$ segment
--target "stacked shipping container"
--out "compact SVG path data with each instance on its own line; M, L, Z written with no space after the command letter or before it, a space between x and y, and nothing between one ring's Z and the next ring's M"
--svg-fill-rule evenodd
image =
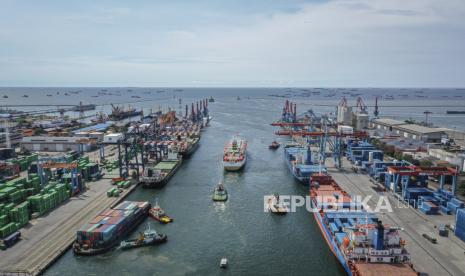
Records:
M141 221L141 218L146 216L150 205L148 202L137 202L125 201L115 207L104 211L100 213L92 220L87 224L83 225L77 232L77 244L86 245L91 248L101 248L111 246L111 244L123 237L131 229Z

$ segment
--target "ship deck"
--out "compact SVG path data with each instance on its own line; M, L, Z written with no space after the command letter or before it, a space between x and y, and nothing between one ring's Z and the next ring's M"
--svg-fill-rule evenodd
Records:
M353 274L359 276L376 276L385 275L408 276L415 276L418 274L412 270L408 264L382 264L376 263L378 264L362 263L355 263L354 266L356 273Z

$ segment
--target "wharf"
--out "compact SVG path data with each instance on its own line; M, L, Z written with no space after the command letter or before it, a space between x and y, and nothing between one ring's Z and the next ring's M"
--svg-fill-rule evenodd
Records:
M22 239L11 248L5 251L0 251L0 275L38 275L42 273L55 261L70 248L76 237L76 231L84 224L90 221L98 212L113 206L117 204L121 201L137 187L137 185L133 185L121 193L119 197L107 197L106 193L109 188L113 187L108 179L103 179L93 182L87 183L87 191L75 197L72 197L46 215L30 221L30 224L21 229Z
M363 197L368 196L373 196L367 204L373 208L378 201L380 196L387 196L390 203L393 208L393 213L378 214L379 218L386 223L404 228L404 230L400 232L402 237L407 241L406 247L410 253L415 270L425 275L462 275L465 270L465 243L458 239L451 230L448 237L442 237L438 235L438 228L440 224L455 224L455 216L451 215L424 215L412 207L399 202L395 196L390 192L380 192L375 189L376 185L371 182L368 175L353 173L350 169L351 163L343 158L343 170L335 169L332 160L328 159L329 163L328 172L338 184L353 196L359 195ZM437 244L432 244L421 235L425 233L437 238Z

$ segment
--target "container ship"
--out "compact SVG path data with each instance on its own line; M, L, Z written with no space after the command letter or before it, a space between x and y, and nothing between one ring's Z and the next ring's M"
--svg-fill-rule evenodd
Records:
M326 173L326 169L323 165L321 166L318 164L314 164L312 160L312 155L311 151L309 147L306 148L296 144L287 144L284 149L284 155L286 163L290 171L294 178L304 185L308 185L309 182L312 175L316 173Z
M223 162L224 169L227 171L235 171L239 170L243 167L246 162L247 156L247 142L245 139L235 136L228 142L224 149Z
M76 240L73 245L73 250L75 254L84 255L94 255L104 253L119 244L120 240L134 230L147 216L148 212L151 207L148 202L140 202L124 201L115 207L106 210L100 213L91 221L87 224L83 225L77 232Z
M465 111L460 111L448 110L447 109L446 114L465 114Z
M130 106L126 109L123 108L125 107L115 106L112 103L112 112L109 116L110 119L115 120L122 120L126 118L137 116L142 114L142 112L140 111L138 111L134 108Z
M161 161L152 167L146 167L140 179L140 183L142 184L144 188L160 188L164 187L181 166L182 162L182 158L175 149L169 149L167 158Z
M73 111L78 111L80 112L94 110L96 109L96 105L94 104L82 104L82 102L80 102L80 104L76 106L71 108L70 110Z
M413 270L410 261L410 255L404 247L405 242L400 236L399 232L400 228L384 224L378 219L374 213L365 211L359 203L358 207L351 199L350 195L345 191L328 175L315 175L311 177L310 194L314 217L327 244L348 275L360 276L373 275L394 275L413 276L418 274Z
M191 138L186 138L183 143L182 141L180 147L180 151L179 153L184 157L182 158L186 158L192 155L197 149L199 145L200 139L200 137L195 137Z

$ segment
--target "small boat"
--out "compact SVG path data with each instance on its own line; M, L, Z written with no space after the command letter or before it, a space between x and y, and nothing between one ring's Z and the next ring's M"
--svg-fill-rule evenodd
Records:
M136 99L140 98L140 96L134 95L130 97L133 98L138 98Z
M214 189L212 197L213 201L225 201L228 199L228 195L227 191L222 183L220 182L216 188Z
M50 94L45 95L48 97L52 97L52 95Z
M173 219L167 215L166 214L164 210L159 206L157 201L156 200L155 206L150 209L149 212L149 216L158 221L161 223L166 224L174 221L173 220Z
M138 238L137 239L133 239L122 241L120 244L120 248L123 250L135 248L144 246L148 246L155 245L163 243L167 241L167 235L165 234L159 234L154 230L151 229L149 223L148 227L149 228L143 232L145 233L140 233Z
M214 98L211 96L208 101L211 102L215 102Z
M274 141L269 145L269 149L273 149L274 150L279 148L280 146L280 144L278 142Z
M223 257L220 261L220 268L224 268L223 269L227 268L228 264L228 262L227 258L225 258Z
M241 100L242 99L238 96L237 95L237 100Z
M4 95L3 98L8 98L8 96L6 95Z
M30 97L26 94L21 97L27 98Z
M269 199L268 202L268 209L273 213L279 215L284 215L288 213L289 211L289 209L284 205L280 199L278 194L277 194L273 196L275 197Z

